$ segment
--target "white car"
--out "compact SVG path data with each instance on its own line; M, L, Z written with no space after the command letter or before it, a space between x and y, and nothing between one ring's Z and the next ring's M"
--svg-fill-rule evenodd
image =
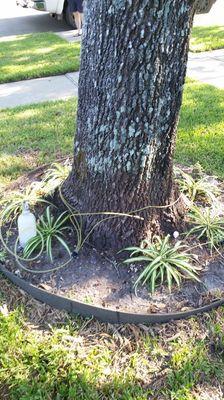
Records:
M75 28L75 22L72 13L69 12L68 5L68 1L66 0L17 0L17 5L20 5L24 7L31 7L37 10L49 12L52 16L58 18L56 19L60 19L65 18L66 22L70 25Z

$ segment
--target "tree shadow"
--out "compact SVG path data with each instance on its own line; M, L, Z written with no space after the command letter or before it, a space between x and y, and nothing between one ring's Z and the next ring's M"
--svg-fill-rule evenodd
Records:
M2 400L100 400L165 400L169 399L186 400L190 398L190 394L199 386L211 392L223 383L223 337L222 326L224 307L211 313L184 321L178 321L167 324L150 326L119 325L102 324L93 319L70 317L65 313L53 309L32 299L1 276L0 282L0 304L7 304L6 308L1 309L0 317L1 321L0 328L1 333L0 350L0 387ZM13 314L8 314L8 310L14 310Z
M0 139L1 143L0 150L0 176L10 178L16 178L23 173L49 161L53 161L62 154L67 154L71 152L75 128L75 116L77 100L64 101L47 102L10 109L0 111L1 116L0 127Z

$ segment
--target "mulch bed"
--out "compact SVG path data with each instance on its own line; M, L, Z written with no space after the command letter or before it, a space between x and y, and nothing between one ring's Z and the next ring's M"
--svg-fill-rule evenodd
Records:
M126 265L105 253L100 253L89 244L82 248L78 255L75 254L70 263L65 267L51 273L38 274L25 272L20 269L12 257L8 257L6 261L6 267L31 283L50 292L68 297L86 303L110 309L135 313L169 313L190 310L212 302L223 296L224 292L224 259L217 253L212 254L195 239L188 239L187 244L191 247L198 245L193 252L198 258L198 264L201 268L200 275L201 282L189 281L183 282L181 288L174 287L170 295L166 286L159 287L152 296L146 287L139 286L137 291L133 290L133 285L142 267L138 265ZM56 268L65 262L68 257L59 245L54 251L55 263L51 265L45 255L36 262L23 264L29 269L43 271L47 269ZM41 169L30 175L28 179L18 180L17 187L41 177L42 171ZM11 246L16 237L11 236ZM74 243L71 236L69 242ZM124 258L129 256L124 253ZM17 188L15 183L13 189Z

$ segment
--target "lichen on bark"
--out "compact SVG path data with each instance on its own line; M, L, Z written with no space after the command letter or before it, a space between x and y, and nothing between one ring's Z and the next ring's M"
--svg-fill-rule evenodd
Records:
M111 211L124 213L150 205L167 205L175 199L173 184L173 156L175 145L176 131L186 70L189 39L195 2L188 0L139 0L88 0L86 5L79 87L79 98L73 172L63 187L64 196L81 212ZM92 240L98 248L118 248L128 244L137 243L156 229L168 230L175 222L176 215L174 210L160 211L153 208L143 212L144 222L128 218L112 219L101 224L93 231ZM85 154L85 173L81 180L75 167L79 153ZM88 217L85 230L90 230L100 217Z

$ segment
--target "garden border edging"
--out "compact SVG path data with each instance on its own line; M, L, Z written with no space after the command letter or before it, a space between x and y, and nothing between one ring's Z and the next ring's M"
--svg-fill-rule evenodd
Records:
M152 314L139 314L117 311L103 308L84 303L51 293L50 293L27 282L6 269L3 265L0 264L0 271L12 282L18 286L34 298L40 301L56 308L62 310L72 313L90 317L92 316L103 322L119 324L132 323L136 324L143 323L141 324L154 323L163 323L186 318L210 311L224 304L224 298L217 300L210 304L192 310L176 313Z

